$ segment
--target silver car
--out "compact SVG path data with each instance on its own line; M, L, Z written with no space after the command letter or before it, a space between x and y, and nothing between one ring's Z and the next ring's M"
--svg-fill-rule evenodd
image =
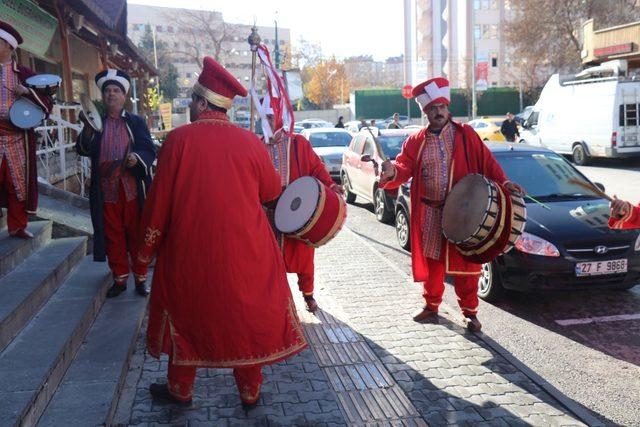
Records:
M351 141L352 136L347 130L339 128L330 128L311 128L302 130L300 134L310 141L315 153L320 157L332 178L337 181L340 177L343 154Z

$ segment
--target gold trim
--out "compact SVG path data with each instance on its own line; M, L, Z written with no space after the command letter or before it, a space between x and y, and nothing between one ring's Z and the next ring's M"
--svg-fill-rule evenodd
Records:
M221 108L227 109L227 110L231 108L233 104L233 98L228 98L214 92L202 85L198 82L196 82L193 87L193 92L202 97L212 104Z
M161 235L161 231L157 229L149 227L147 227L145 231L145 244L149 246L155 245L157 238Z
M306 226L304 226L302 230L298 231L293 235L300 236L308 232L317 222L321 214L321 210L317 208L319 206L324 206L326 199L326 189L323 183L322 185L317 178L314 178L320 190L319 198L316 207L314 214Z
M472 250L467 251L461 250L458 246L458 251L464 255L468 256L481 254L485 252L490 249L495 242L500 238L505 226L506 208L506 197L501 187L497 186L501 198L502 204L500 219L497 230L492 239L483 245L479 248Z
M288 347L268 355L243 359L217 361L209 360L179 360L177 353L176 340L174 339L175 333L173 325L169 313L165 310L159 334L158 347L155 351L150 350L151 354L157 357L162 353L163 345L164 331L166 327L166 322L168 319L170 337L172 341L171 358L173 364L179 366L213 367L218 368L230 368L252 366L263 364L267 364L278 361L287 356L292 356L307 347L307 343L305 339L300 322L296 314L295 307L291 296L289 295L287 311L294 330L298 336L298 340Z

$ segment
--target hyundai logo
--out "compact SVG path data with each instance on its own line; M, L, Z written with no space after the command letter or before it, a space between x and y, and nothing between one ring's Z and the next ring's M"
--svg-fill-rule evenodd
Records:
M595 247L594 250L595 253L601 255L605 254L609 251L608 247L600 245Z

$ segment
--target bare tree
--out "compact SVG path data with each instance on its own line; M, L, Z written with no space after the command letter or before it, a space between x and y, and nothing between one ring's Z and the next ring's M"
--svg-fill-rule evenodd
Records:
M505 25L505 33L507 42L514 53L513 63L520 75L515 77L522 81L527 90L539 86L551 73L576 71L581 64L581 52L583 47L582 34L582 24L589 19L594 19L597 26L601 28L635 21L640 18L640 10L637 0L512 0L512 6L515 12L515 18Z
M234 41L240 34L242 26L225 23L220 13L215 11L199 10L191 10L183 9L177 16L173 15L166 17L175 22L184 44L173 50L174 55L183 56L196 63L201 69L204 56L211 56L223 65L227 57L233 53L234 48L230 42Z

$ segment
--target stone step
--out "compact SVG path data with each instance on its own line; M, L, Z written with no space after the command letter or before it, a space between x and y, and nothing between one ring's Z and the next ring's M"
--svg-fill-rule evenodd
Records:
M34 425L45 409L86 335L102 305L107 290L111 282L111 277L106 263L94 263L90 257L85 257L38 313L0 354L0 426Z
M0 231L0 277L5 276L19 264L25 260L30 254L44 246L51 239L52 225L51 221L36 221L30 222L28 228L34 235L34 239L23 239L10 236L6 229Z
M50 242L43 248L34 253L12 271L0 280L0 332L0 351L2 351L37 312L55 291L69 273L83 258L86 254L86 237L75 237L74 238L58 239Z
M66 426L111 425L118 398L129 368L130 355L135 348L136 340L146 309L148 299L137 295L133 290L133 285L128 290L116 298L108 300L103 306L76 357L69 368L59 387L38 423L39 426Z

